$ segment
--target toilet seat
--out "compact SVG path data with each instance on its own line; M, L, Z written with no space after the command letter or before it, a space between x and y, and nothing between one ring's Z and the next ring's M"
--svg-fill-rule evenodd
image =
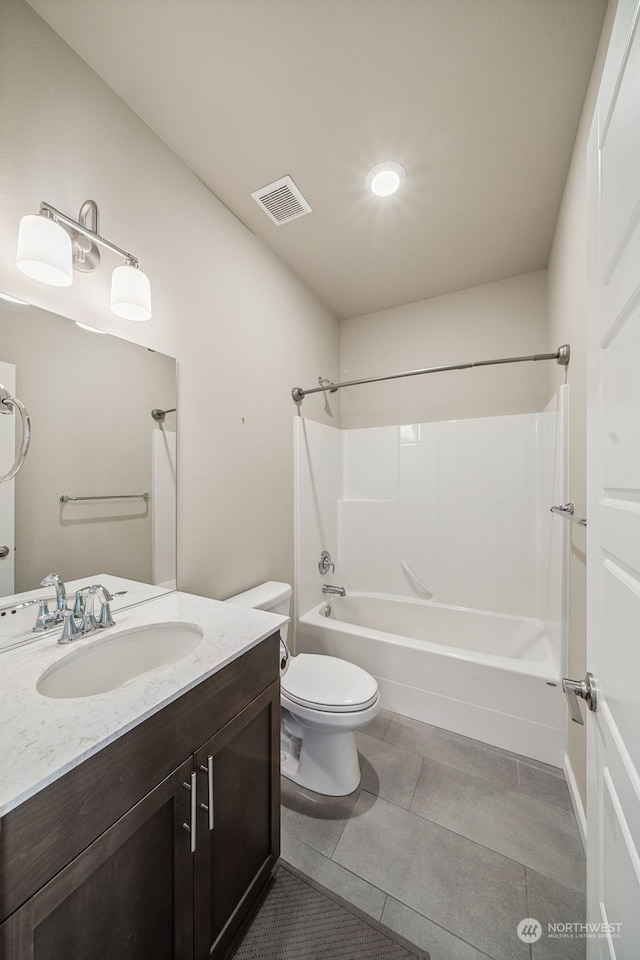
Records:
M293 703L307 708L330 713L352 713L366 710L378 700L378 688L375 679L356 665L338 658L328 656L309 654L301 654L291 658L288 671L281 679L282 691L285 697Z

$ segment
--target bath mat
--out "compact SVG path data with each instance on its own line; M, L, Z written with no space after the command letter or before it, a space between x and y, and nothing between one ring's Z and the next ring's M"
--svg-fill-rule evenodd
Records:
M231 955L234 960L429 960L429 955L330 891L288 865L281 862L277 868L270 887L241 941Z

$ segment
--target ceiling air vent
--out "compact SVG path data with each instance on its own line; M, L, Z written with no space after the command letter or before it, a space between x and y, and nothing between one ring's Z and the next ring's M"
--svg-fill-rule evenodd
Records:
M290 176L286 176L250 194L272 221L279 225L286 223L304 216L313 210L293 181Z

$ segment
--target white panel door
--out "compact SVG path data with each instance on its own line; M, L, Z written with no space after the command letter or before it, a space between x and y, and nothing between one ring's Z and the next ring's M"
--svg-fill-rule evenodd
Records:
M6 557L0 556L0 598L14 593L15 508L15 479L0 484L0 554L4 552L3 547L9 547L9 552ZM15 457L16 418L15 411L13 415L0 415L0 475L6 473L13 464ZM15 365L0 361L0 382L11 395L15 397Z
M589 923L602 925L593 928L588 940L589 960L637 960L640 956L640 178L640 3L636 0L619 0L588 149L589 175L589 210L588 451L588 668L596 677L599 688L599 706L588 718L587 894Z

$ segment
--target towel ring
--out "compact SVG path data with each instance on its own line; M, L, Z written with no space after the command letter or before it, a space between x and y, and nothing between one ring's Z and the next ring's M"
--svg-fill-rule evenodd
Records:
M8 481L14 478L22 466L25 460L29 449L31 434L30 418L24 405L16 398L11 397L7 390L0 383L0 413L12 415L14 407L20 415L22 427L22 440L18 454L14 463L10 469L6 474L0 476L0 483Z

